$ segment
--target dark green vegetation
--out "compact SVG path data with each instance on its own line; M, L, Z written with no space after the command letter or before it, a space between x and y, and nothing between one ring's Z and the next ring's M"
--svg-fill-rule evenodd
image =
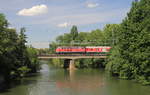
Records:
M137 81L143 84L150 84L150 0L139 0L141 1L137 1L133 2L132 7L126 18L123 20L121 24L109 24L105 26L103 30L98 29L90 32L78 32L77 27L73 26L70 33L67 33L63 35L58 36L55 42L51 43L50 46L51 53L54 53L55 48L58 46L97 46L101 45L106 46L111 46L112 48L110 54L110 55L107 60L108 61L104 60L97 59L99 60L92 59L88 59L80 60L80 58L77 62L77 67L82 68L82 67L106 67L106 70L109 70L113 75L117 75L119 78L128 79L132 79ZM54 62L58 66L63 65L59 63L62 61L55 59ZM98 63L103 65L97 65L95 66L94 63Z
M111 55L109 58L107 68L108 69L114 74L120 75L119 76L120 78L129 79L135 79L144 84L150 84L150 10L150 0L142 0L138 2L134 2L130 11L127 16L123 21L120 26L120 30L118 33L117 40L119 40L113 48L111 54Z
M9 23L8 22L3 14L0 14L0 79L6 80L15 79L13 78L23 77L26 73L35 72L37 71L38 67L38 60L36 56L37 52L36 49L32 48L33 47L28 47L25 45L26 41L25 28L21 28L20 32L21 33L17 34L16 30L8 27Z

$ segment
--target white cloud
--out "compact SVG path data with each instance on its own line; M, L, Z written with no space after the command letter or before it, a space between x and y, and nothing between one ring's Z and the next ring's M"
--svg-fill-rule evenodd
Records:
M60 24L59 24L56 26L63 28L65 28L69 26L69 23L65 22Z
M87 3L87 7L90 8L94 8L99 6L99 4L97 3Z
M48 7L46 5L42 4L41 5L37 5L32 7L33 8L25 9L20 10L17 14L21 16L33 16L47 13L48 11Z

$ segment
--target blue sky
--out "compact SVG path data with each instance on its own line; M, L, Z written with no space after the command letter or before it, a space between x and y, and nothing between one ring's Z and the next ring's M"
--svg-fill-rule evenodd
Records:
M39 48L44 48L48 47L48 43L54 40L57 36L62 34L65 33L69 33L72 26L72 25L76 25L78 26L78 30L84 32L90 31L96 29L103 29L103 28L106 24L115 23L120 23L130 9L133 0L0 0L0 13L5 13L6 17L10 23L10 27L15 27L18 31L20 27L25 27L27 31L26 33L28 37L28 44L32 44L34 47Z

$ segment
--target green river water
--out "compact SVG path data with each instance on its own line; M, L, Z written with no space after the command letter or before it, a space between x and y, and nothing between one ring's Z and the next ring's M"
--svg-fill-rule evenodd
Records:
M72 71L70 71L62 69L54 68L46 64L44 64L43 63L42 68L39 73L31 77L25 78L23 80L14 82L15 83L11 84L9 88L5 90L0 92L0 95L150 95L150 86L143 86L133 81L125 80L118 79L114 77L112 77L103 70L93 69L84 69Z

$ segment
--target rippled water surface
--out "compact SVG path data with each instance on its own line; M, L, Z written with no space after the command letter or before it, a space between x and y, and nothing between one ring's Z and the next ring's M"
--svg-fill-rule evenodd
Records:
M70 72L67 70L62 69L58 69L51 67L46 64L42 64L42 69L39 74L36 74L36 76L29 77L22 80L14 83L10 85L9 89L7 89L3 91L0 92L0 95L150 95L150 86L143 86L132 81L126 80L122 80L112 77L107 74L103 70L93 69L86 69L71 71Z

